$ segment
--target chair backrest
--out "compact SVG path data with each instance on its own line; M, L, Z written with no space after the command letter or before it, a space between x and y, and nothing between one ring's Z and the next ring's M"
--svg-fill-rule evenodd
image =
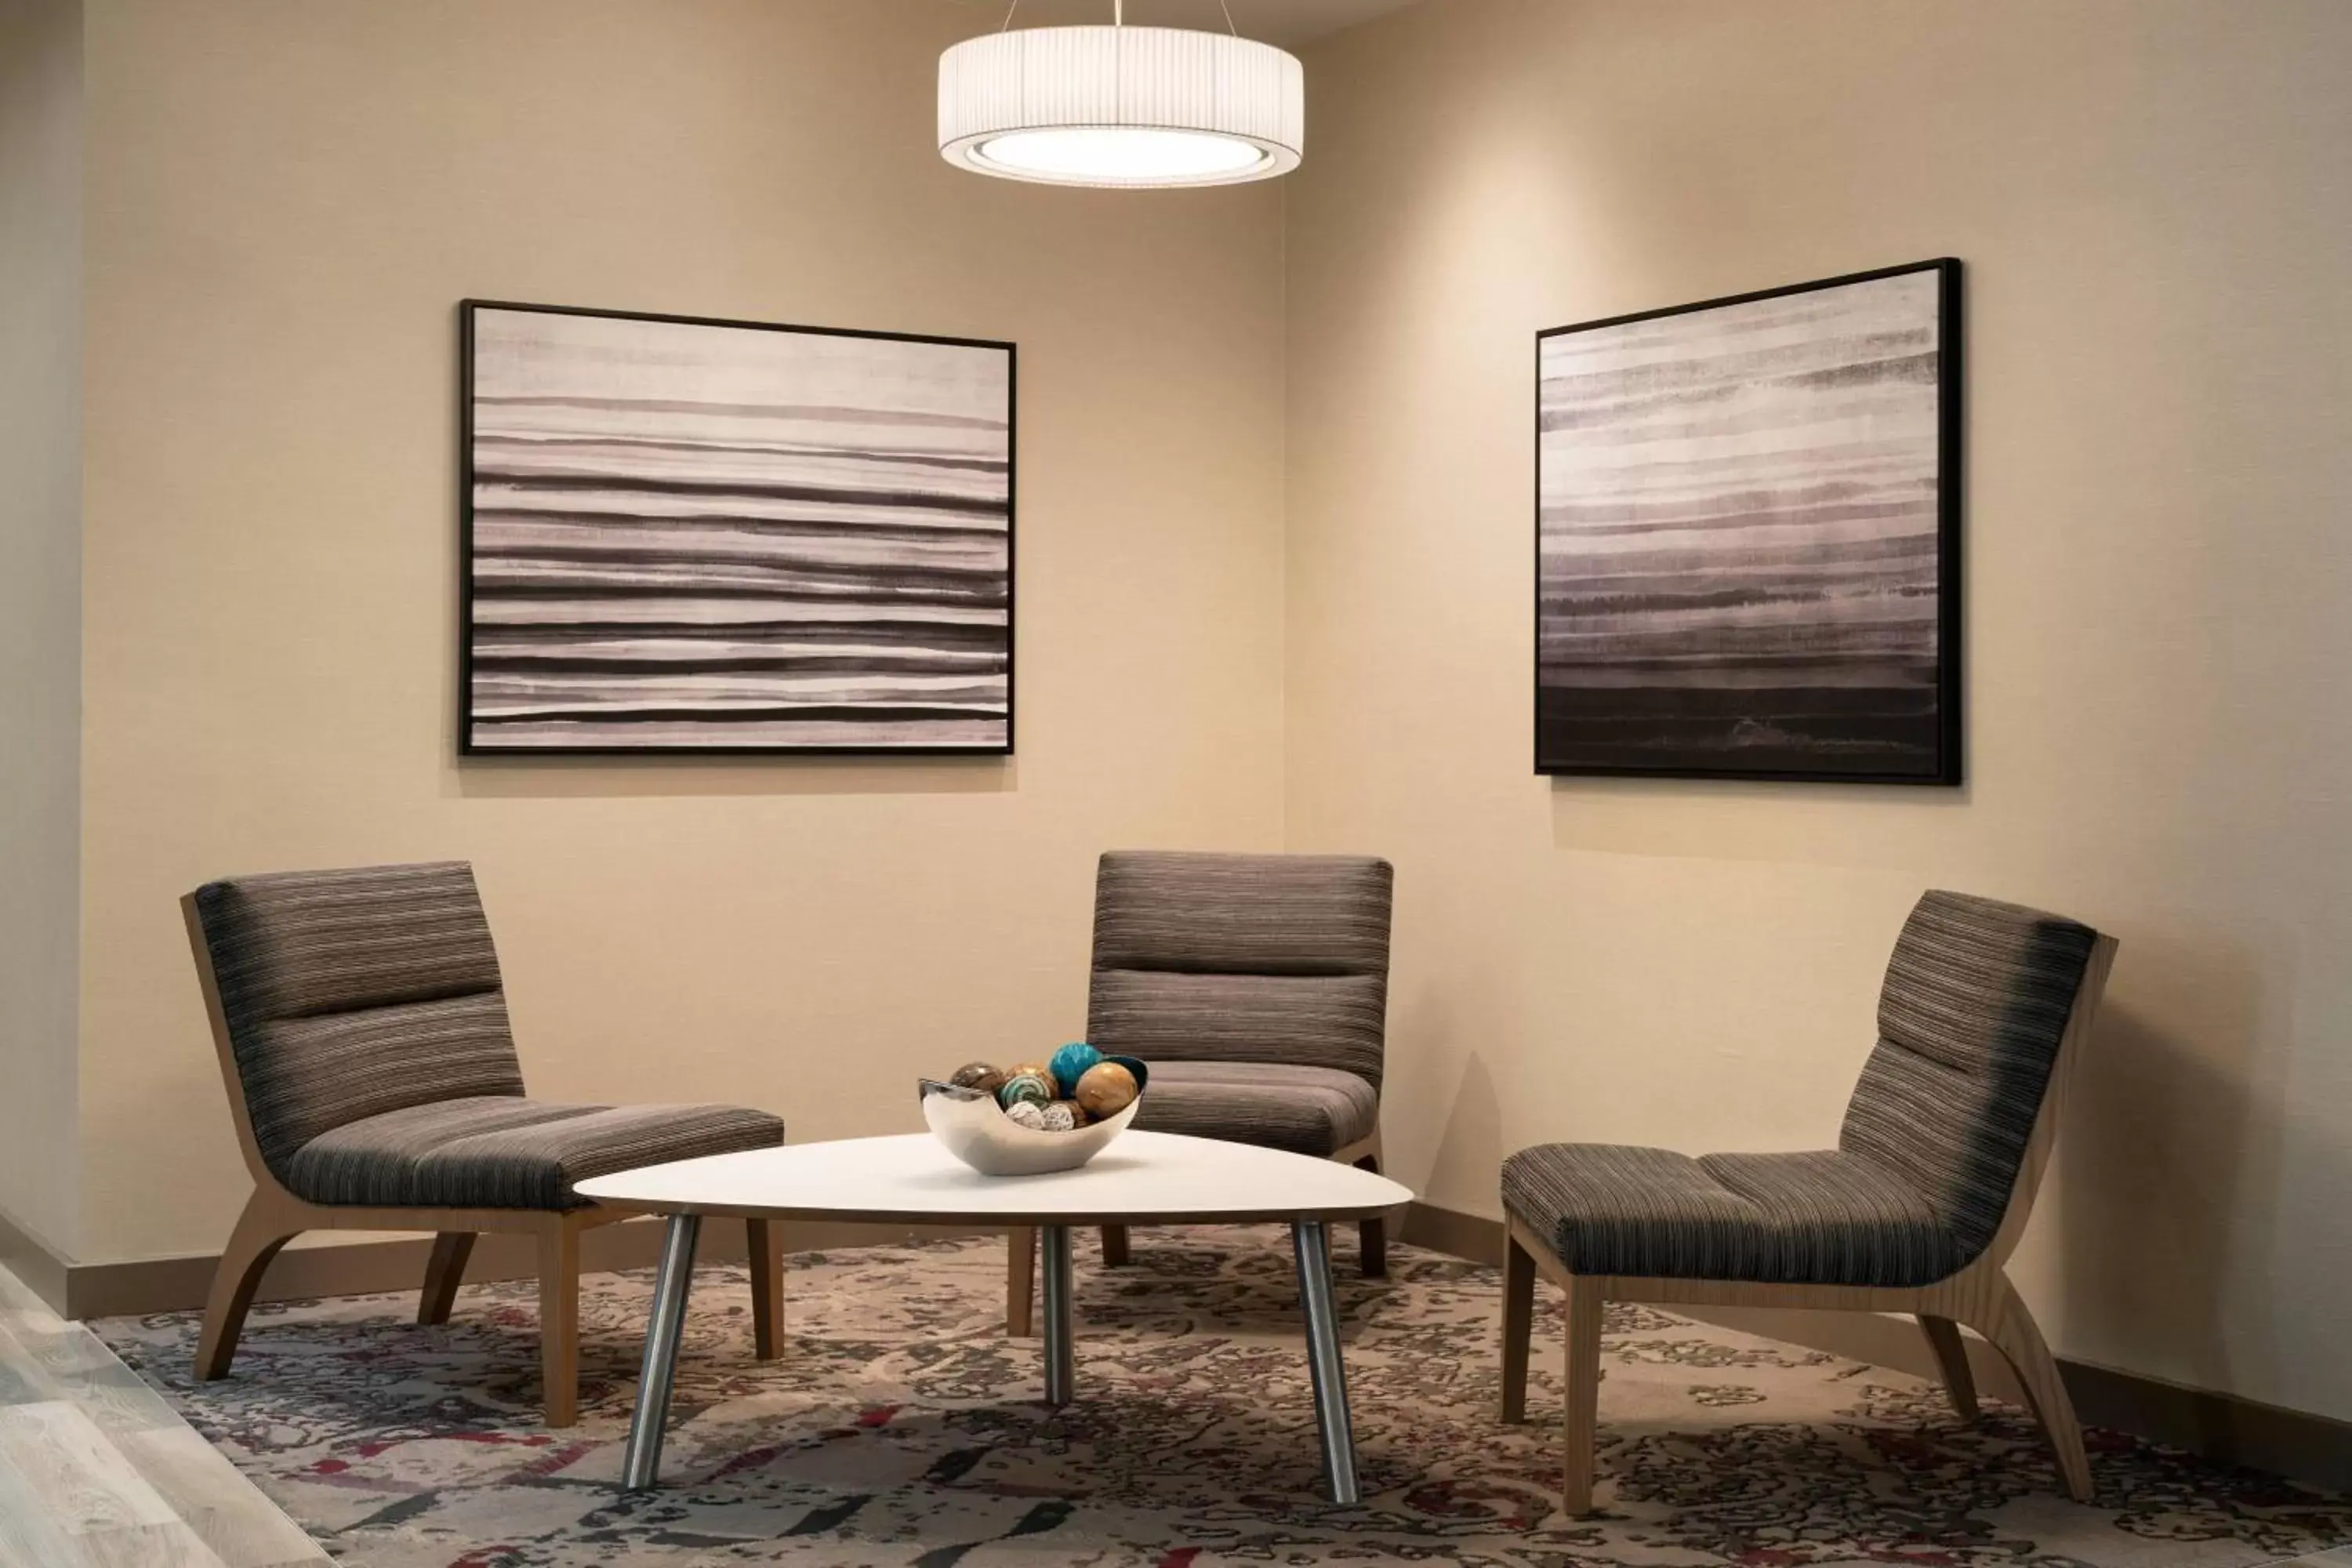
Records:
M450 1099L523 1094L496 956L470 868L461 862L253 876L209 883L184 898L183 907L247 1157L281 1178L285 1161L319 1134L364 1117Z
M1902 929L1885 977L1878 1011L1878 1037L1847 1109L1839 1146L1900 1174L1927 1197L1968 1262L2000 1238L2012 1246L2047 1152L2059 1078L2095 1008L2116 943L2085 925L2024 907L1945 890L1924 894Z
M1146 1059L1241 1060L1339 1068L1357 1073L1377 1088L1381 1077L1393 872L1386 860L1358 857L1115 852L1101 858L1097 881L1087 1037L1097 1047Z

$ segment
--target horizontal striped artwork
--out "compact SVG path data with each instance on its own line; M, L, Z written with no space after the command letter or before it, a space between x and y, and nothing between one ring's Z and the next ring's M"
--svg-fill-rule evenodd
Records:
M467 538L462 749L469 753L592 752L1008 752L1012 750L1013 345L471 302L463 306Z
M1538 336L1537 771L1947 784L1958 783L1957 460L1958 262L1947 260L1546 332Z

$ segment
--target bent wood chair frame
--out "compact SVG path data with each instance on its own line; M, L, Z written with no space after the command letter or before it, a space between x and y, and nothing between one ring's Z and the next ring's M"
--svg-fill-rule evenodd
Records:
M523 1234L536 1239L544 1421L549 1427L571 1426L578 1415L580 1237L588 1230L633 1218L632 1215L591 1205L569 1210L322 1205L300 1198L281 1184L264 1161L256 1135L202 921L193 893L180 901L240 1148L254 1187L224 1249L209 1291L195 1361L195 1377L204 1382L226 1376L248 1311L269 1263L292 1238L307 1231L429 1232L435 1235L420 1296L418 1324L446 1323L478 1234ZM755 1354L763 1361L778 1355L782 1322L781 1231L768 1220L750 1219L745 1224L752 1284Z
M1015 1226L1007 1231L1007 1333L1013 1337L1034 1337L1037 1263L1037 1232L1034 1226ZM1386 1219L1371 1216L1359 1222L1360 1270L1365 1278L1379 1278L1386 1275ZM1377 1130L1369 1137L1335 1151L1328 1159L1381 1174L1381 1138ZM1123 1267L1130 1260L1128 1226L1100 1226L1104 1266Z
M2054 1452L2067 1492L2077 1501L2090 1501L2094 1489L2080 1427L2059 1369L2025 1303L2006 1275L2005 1263L2021 1237L2055 1139L2063 1095L2091 1029L2116 951L2116 939L2100 934L2091 952L2052 1067L2049 1082L1999 1227L1979 1257L1945 1279L1916 1288L1877 1288L1577 1275L1561 1260L1548 1239L1514 1219L1508 1220L1502 1323L1501 1418L1511 1425L1525 1421L1535 1279L1540 1272L1567 1293L1562 1487L1565 1510L1574 1515L1592 1512L1602 1313L1609 1301L1706 1307L1756 1307L1907 1314L1918 1319L1953 1405L1964 1420L1975 1421L1979 1408L1960 1327L1971 1329L1998 1350L2014 1371Z

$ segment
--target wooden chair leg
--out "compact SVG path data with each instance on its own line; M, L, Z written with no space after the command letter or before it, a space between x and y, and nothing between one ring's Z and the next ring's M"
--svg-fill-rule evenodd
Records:
M1360 1221L1360 1269L1362 1277L1370 1279L1385 1278L1387 1273L1386 1225L1384 1217L1373 1217ZM1367 1155L1355 1162L1355 1166L1379 1174L1380 1163L1377 1155Z
M1950 1319L1920 1313L1917 1319L1934 1354L1945 1389L1958 1415L1965 1422L1974 1424L1980 1411L1965 1345L1958 1326Z
M1014 1226L1007 1231L1008 1251L1007 1332L1011 1338L1033 1337L1037 1240L1034 1227Z
M1128 1227L1122 1225L1102 1226L1100 1232L1104 1267L1109 1268L1124 1267L1130 1262L1129 1237Z
M2057 1365L2027 1307L2004 1275L1999 1278L1997 1291L1983 1312L1968 1322L1996 1347L2015 1371L2053 1451L2069 1496L2078 1502L2091 1502L2095 1495L2086 1454L2075 1414Z
M1604 1302L1598 1282L1572 1277L1568 1288L1565 1370L1566 1403L1563 1427L1563 1508L1572 1517L1593 1512L1598 1389L1601 1379L1601 1337Z
M419 1302L417 1322L421 1325L439 1325L447 1322L477 1236L470 1232L444 1232L436 1235L429 1258Z
M1501 1334L1501 1420L1507 1425L1525 1422L1536 1275L1534 1259L1513 1236L1507 1239Z
M580 1229L569 1216L553 1216L539 1236L540 1304L544 1419L548 1428L568 1427L576 1421L579 1362L579 1317Z
M749 1269L752 1292L752 1312L756 1358L761 1361L773 1360L780 1354L784 1310L782 1291L782 1241L780 1226L761 1218L745 1219Z
M288 1228L276 1203L258 1190L248 1200L224 1250L209 1292L195 1361L195 1377L200 1381L212 1381L226 1376L246 1317L265 1270L278 1253L299 1230Z

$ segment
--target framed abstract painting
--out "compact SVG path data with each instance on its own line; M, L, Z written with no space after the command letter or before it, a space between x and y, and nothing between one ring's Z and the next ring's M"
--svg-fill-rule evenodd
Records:
M463 584L459 751L464 753L1008 753L1013 749L1014 351L1010 343L468 300L461 305Z
M1538 335L1536 763L1539 773L1956 784L1961 781L1959 675L1960 264L1948 258L1547 331Z

